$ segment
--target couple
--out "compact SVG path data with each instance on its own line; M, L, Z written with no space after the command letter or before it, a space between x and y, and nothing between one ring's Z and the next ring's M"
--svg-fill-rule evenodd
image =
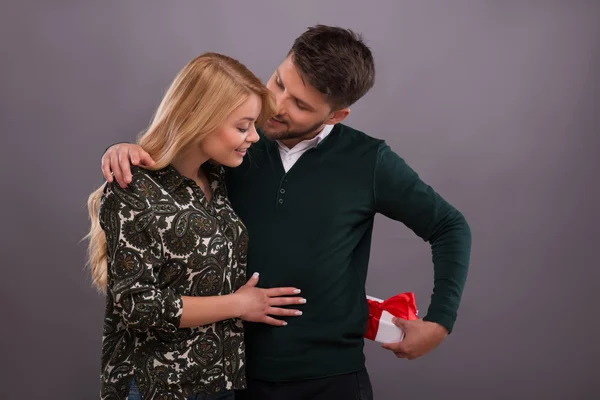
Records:
M101 398L106 399L321 399L372 399L371 384L364 364L363 339L369 317L365 289L374 217L377 212L402 223L431 245L435 288L425 317L414 321L394 320L406 332L404 341L382 346L401 358L415 359L436 348L453 329L468 269L471 241L470 229L462 214L429 187L386 143L340 123L351 113L349 108L373 86L375 73L371 52L358 35L349 30L321 25L310 28L296 39L290 51L265 86L238 61L210 52L191 61L176 77L138 144L115 144L103 155L103 171L108 182L90 196L89 261L95 283L107 293L102 353ZM401 267L397 275L388 277L402 282Z

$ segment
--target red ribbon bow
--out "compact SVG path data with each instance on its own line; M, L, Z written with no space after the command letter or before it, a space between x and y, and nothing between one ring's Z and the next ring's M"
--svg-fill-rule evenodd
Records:
M374 301L376 300L367 299L369 308L369 316L367 332L365 335L366 339L375 340L376 339L380 318L384 310L396 317L408 320L418 320L415 294L411 292L406 293L398 294L382 302Z

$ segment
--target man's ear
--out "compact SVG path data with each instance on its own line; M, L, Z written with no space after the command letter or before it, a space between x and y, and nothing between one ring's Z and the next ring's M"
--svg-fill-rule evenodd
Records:
M351 111L350 108L343 108L332 112L331 113L329 117L324 123L324 124L329 125L333 125L343 121L344 120L348 117Z

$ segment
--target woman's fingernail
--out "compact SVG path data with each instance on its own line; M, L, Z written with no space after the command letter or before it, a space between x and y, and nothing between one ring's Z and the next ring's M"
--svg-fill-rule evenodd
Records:
M282 324L282 326L286 326L287 324L288 323L284 321Z
M299 300L299 303L304 304L308 301L304 298L303 298Z
M298 294L302 291L300 289L296 289L292 292L295 294Z
M257 278L259 275L258 271L257 273L256 271L253 275L253 278Z
M302 311L297 311L296 310L295 315L299 316L302 315Z

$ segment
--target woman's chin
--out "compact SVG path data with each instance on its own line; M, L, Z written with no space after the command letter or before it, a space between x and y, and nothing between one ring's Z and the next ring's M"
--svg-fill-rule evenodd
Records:
M219 162L219 164L220 164L227 167L234 168L240 166L243 162L243 157L234 157L236 158L226 159L228 160L223 160L223 162Z

